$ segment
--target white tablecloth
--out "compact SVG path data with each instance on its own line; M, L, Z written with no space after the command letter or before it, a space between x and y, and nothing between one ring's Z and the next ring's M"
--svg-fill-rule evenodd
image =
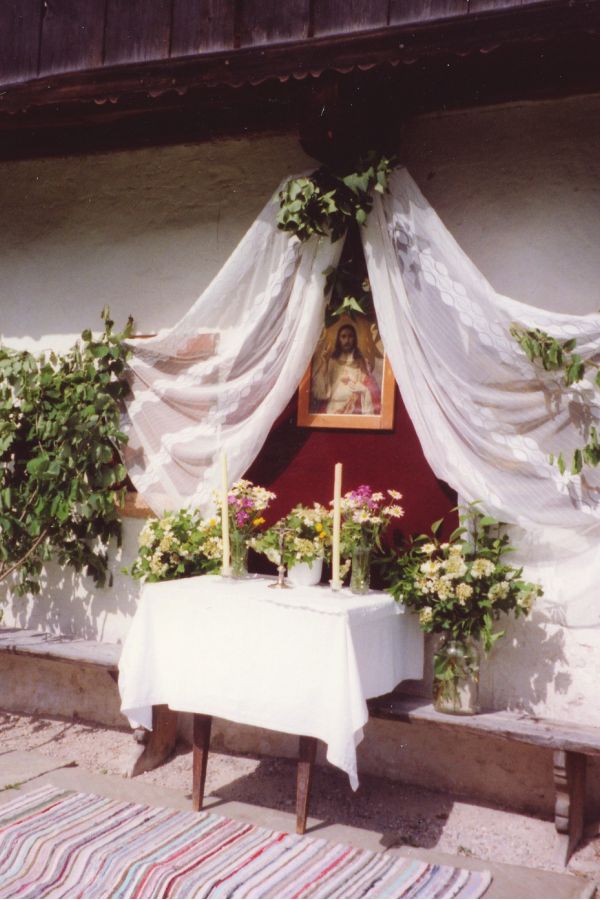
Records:
M334 594L328 587L296 587L285 592L268 588L274 580L256 575L238 582L216 576L205 576L145 585L121 655L119 681L123 712L133 725L152 726L152 704L167 704L173 710L201 713L274 730L319 738L327 744L327 760L347 773L353 788L358 787L356 749L368 718L366 699L388 692L404 679L423 677L423 636L415 617L382 592L357 597L346 590Z

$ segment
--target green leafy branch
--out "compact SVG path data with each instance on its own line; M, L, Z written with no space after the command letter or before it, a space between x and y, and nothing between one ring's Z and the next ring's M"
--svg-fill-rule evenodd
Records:
M563 371L564 386L570 387L579 382L585 377L586 365L597 370L594 383L600 389L600 365L588 359L585 363L579 354L575 352L577 340L573 339L561 342L539 329L526 329L514 323L509 331L533 364L540 362L545 371ZM591 425L588 439L583 447L575 449L572 457L570 470L573 475L580 474L584 464L594 467L600 463L600 443L596 427ZM561 451L556 458L551 453L550 458L551 464L556 463L562 475L566 471L567 464Z
M351 221L364 226L373 203L372 192L385 193L394 163L392 159L372 151L358 161L355 171L339 173L324 165L308 176L290 179L279 194L280 210L276 219L278 228L291 233L304 242L314 235L329 236L334 243L345 234Z
M355 240L356 226L350 226L349 232L340 261L337 267L331 267L325 272L326 276L325 292L328 297L325 320L325 325L330 326L338 318L343 315L347 315L354 319L358 316L374 316L374 309L372 293L366 269L366 265L360 242Z
M108 573L107 545L111 539L120 540L121 527L117 505L123 494L120 485L127 473L118 459L118 446L128 440L120 428L121 403L128 389L124 376L129 352L123 340L130 335L131 321L121 333L114 333L108 309L103 310L104 331L96 340L89 331L83 331L82 341L65 354L36 355L0 347L0 582L14 575L18 593L39 592L42 567L51 558L91 575L97 584L105 583Z
M385 193L395 160L371 151L360 159L353 171L339 171L323 166L310 175L289 180L279 195L280 209L276 219L278 228L293 234L303 242L315 235L329 236L332 242L347 236L341 259L337 267L326 270L325 292L328 297L326 312L326 326L342 315L372 315L373 303L357 226L364 225L373 204L373 192ZM347 252L348 244L352 249Z

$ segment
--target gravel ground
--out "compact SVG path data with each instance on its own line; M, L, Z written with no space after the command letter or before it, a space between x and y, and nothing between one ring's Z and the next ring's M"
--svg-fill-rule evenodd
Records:
M337 822L382 833L386 845L432 848L449 853L532 867L565 871L555 863L556 835L552 822L514 813L497 807L481 806L464 798L426 790L368 775L361 776L361 786L355 794L351 791L346 777L335 769L317 767L311 794L311 816L329 822ZM62 718L20 715L0 711L0 752L35 750L40 753L71 760L84 769L101 774L119 775L134 742L130 732ZM292 760L211 752L208 767L206 793L223 798L288 811L293 810L295 803L295 766ZM142 780L185 794L191 792L191 749L183 744L171 760L154 771L137 776ZM600 837L589 838L571 859L567 871L600 881Z

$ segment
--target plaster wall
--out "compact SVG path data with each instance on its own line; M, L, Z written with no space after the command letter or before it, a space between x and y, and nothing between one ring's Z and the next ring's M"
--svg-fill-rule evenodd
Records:
M7 344L37 348L68 346L82 329L98 323L100 308L108 302L118 323L133 313L139 333L170 326L186 311L219 268L284 175L312 166L291 134L91 156L1 163L0 198L4 215L3 239L0 245L0 335ZM534 305L584 314L600 308L600 95L426 116L406 124L400 157L455 236L497 290ZM549 622L541 609L527 622L512 628L483 670L483 703L526 709L553 716L600 724L596 692L600 674L600 632L596 629L567 629ZM10 597L5 612L5 623L79 633L89 638L121 641L137 603L138 587L118 571L133 558L141 522L126 522L124 547L115 565L115 586L102 592L68 573L50 569L44 595L30 602ZM364 766L384 769L379 744L388 746L388 763L393 769L391 740L368 741L361 757ZM440 762L430 784L444 786L450 778ZM418 744L413 745L414 765L396 769L409 775L419 761ZM526 763L513 794L528 783Z

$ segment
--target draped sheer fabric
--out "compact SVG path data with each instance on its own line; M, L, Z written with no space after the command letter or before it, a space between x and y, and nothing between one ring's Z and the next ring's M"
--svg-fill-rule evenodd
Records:
M600 564L597 551L600 534L600 471L586 468L580 476L562 475L548 457L562 451L569 460L573 449L585 443L579 426L600 415L595 389L587 379L567 390L560 372L547 372L531 363L510 333L511 324L542 329L560 340L577 339L577 350L585 360L600 352L600 314L580 316L537 309L496 293L458 245L404 168L392 175L389 194L376 197L364 231L364 250L382 339L403 398L426 457L435 475L450 484L465 501L480 500L485 511L519 527L515 537L529 576L543 581L546 607L553 606L562 624L596 625L600 620L597 598Z
M532 365L510 334L511 323L540 328L561 340L576 338L578 351L585 360L600 351L600 315L579 316L545 311L498 294L459 247L404 168L392 174L389 193L376 197L362 236L380 332L405 403L432 471L468 501L480 500L486 511L519 528L518 542L529 577L543 581L546 606L552 606L562 624L589 625L599 624L597 545L600 535L599 472L587 469L579 476L562 475L549 460L550 452L568 454L583 442L579 426L599 414L593 385L587 380L566 390L558 373L547 373ZM342 245L322 238L303 244L275 228L276 205L269 202L218 275L186 315L171 330L147 341L132 341L131 388L125 424L130 439L124 458L134 485L156 512L191 505L207 508L219 478L219 455L226 450L232 480L240 477L256 457L272 425L293 394L315 348L323 322L324 271L338 260Z
M276 205L269 201L222 269L185 316L173 328L150 339L130 341L133 353L130 363L131 396L123 425L129 439L123 458L135 487L156 513L191 505L209 511L213 489L220 486L220 455L225 451L231 480L239 479L259 453L272 425L288 403L308 365L323 324L325 270L336 263L342 247L324 238L305 244L275 228Z

